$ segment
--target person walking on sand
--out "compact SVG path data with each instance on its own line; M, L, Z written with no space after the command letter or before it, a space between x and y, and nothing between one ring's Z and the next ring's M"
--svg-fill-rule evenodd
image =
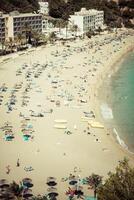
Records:
M9 174L11 170L10 167L10 165L7 165L6 168L7 172L6 170L6 174Z
M19 167L20 165L19 158L17 161L17 165L15 166Z

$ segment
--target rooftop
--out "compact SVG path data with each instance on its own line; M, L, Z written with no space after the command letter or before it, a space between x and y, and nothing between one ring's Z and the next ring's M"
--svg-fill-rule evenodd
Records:
M80 8L82 9L78 12L75 12L74 15L80 16L93 15L97 14L98 13L102 12L104 11L99 11L94 9L86 10L86 8Z
M3 14L1 11L0 15L0 19L2 17L10 17L8 16L17 17L22 17L35 16L39 16L40 15L41 17L41 14L33 13L20 13L17 11L13 11L13 12L8 13L10 14Z

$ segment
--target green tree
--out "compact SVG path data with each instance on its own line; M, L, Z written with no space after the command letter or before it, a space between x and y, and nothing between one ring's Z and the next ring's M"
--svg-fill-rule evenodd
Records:
M20 0L0 0L0 10L1 10L8 13L9 12L13 11L14 10L18 10L18 11L23 13L28 12L38 11L39 9L39 7L38 0L22 0L24 1Z
M105 182L104 184L99 187L98 192L98 200L132 200L134 197L134 168L131 168L128 163L128 160L125 158L124 160L119 162L119 164L116 169L115 173L109 172L109 177Z
M56 37L55 33L53 32L52 31L49 35L49 41L52 43L55 41Z
M24 34L21 33L17 33L19 34L14 38L14 40L18 48L21 48L22 45L26 44L26 38Z
M78 27L77 25L73 25L71 30L73 30L71 31L75 33L75 37L76 35L77 37Z
M61 33L61 31L63 20L62 19L58 19L56 22L55 26L59 28L59 33Z
M88 183L94 191L94 198L96 198L97 190L99 186L102 182L102 176L95 174L90 175L92 176L87 177L87 181Z
M12 37L9 37L9 39L8 46L11 51L13 51L14 45L14 41Z
M14 180L10 185L10 190L13 195L18 199L21 199L23 190L23 187L15 182Z
M32 31L31 38L33 41L34 46L38 46L39 42L41 39L41 34L36 31Z

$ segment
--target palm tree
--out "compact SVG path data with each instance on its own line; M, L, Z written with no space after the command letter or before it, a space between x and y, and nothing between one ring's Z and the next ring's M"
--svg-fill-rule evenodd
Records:
M102 183L102 176L95 174L90 175L92 176L87 177L87 181L88 183L94 191L94 198L96 198L97 190L98 186Z
M9 47L12 53L13 50L14 44L14 41L12 37L9 37L9 38L8 46L9 44L8 48Z
M22 197L23 189L23 187L15 182L14 180L10 185L10 189L11 193L13 193L15 197L19 200L19 199L23 199L20 197Z
M26 44L26 39L24 34L22 33L18 33L18 35L14 38L16 39L14 39L17 45L17 47L21 48L22 45Z
M39 42L41 38L41 35L36 31L32 31L31 35L31 39L35 40L34 41L34 45L37 46L38 46Z
M31 36L32 32L31 28L28 23L25 23L24 28L23 26L22 33L23 31L25 35L26 43L32 44L31 43Z
M66 31L66 39L67 37L68 25L68 20L62 20L62 27L65 27Z
M5 41L3 40L1 40L1 47L2 55L5 49Z
M47 44L48 40L49 40L48 36L44 35L46 34L42 34L41 33L40 38L44 45Z
M75 25L73 25L71 30L74 32L75 32L75 38L77 36L78 26L74 24Z
M55 33L53 32L51 32L49 36L50 43L51 41L53 43L56 37Z
M56 25L59 29L59 33L61 34L61 29L63 21L62 19L58 19L56 23Z

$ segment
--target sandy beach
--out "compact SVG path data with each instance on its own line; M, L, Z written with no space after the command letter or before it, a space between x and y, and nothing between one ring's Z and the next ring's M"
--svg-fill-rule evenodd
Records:
M0 131L0 178L5 178L10 181L14 180L18 182L27 176L33 180L34 186L32 190L34 194L47 194L47 187L46 183L47 177L54 176L57 181L57 189L60 200L66 199L65 193L68 187L68 182L62 182L61 179L69 176L70 173L83 178L88 176L92 173L96 173L106 178L109 171L113 171L117 165L118 161L126 157L130 160L130 164L134 166L134 156L121 147L108 129L101 115L98 90L102 84L105 77L115 72L117 68L116 63L129 51L134 48L134 32L129 32L124 30L117 33L112 33L96 36L90 39L78 40L71 42L67 42L64 46L58 42L54 45L49 44L45 47L41 47L20 53L11 55L9 60L5 57L0 59ZM10 165L10 174L6 173L6 165ZM91 192L84 188L85 195ZM20 166L15 166L19 158Z

